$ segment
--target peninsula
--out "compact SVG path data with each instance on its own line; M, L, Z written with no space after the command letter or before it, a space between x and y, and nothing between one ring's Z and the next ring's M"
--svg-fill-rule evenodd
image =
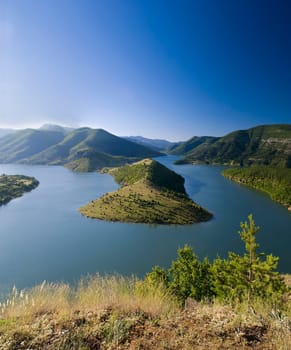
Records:
M2 174L0 177L0 206L9 202L14 198L21 197L23 193L31 191L39 185L39 181L32 177L21 175L8 175Z
M102 220L137 223L160 224L175 224L179 225L190 224L209 220L213 215L191 200L186 193L184 186L184 178L156 161L151 159L145 159L136 163L109 170L109 172L122 187L114 192L108 193L79 209L84 216Z
M291 210L291 168L285 168L266 166L253 166L249 167L230 168L225 170L221 173L228 179L247 186L266 192L271 198L273 200L280 203L288 208L288 210Z

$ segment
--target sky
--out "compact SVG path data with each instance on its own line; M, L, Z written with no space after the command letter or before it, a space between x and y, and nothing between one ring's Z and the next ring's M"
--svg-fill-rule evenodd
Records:
M140 135L152 138L162 138L175 141L187 139L195 135L206 135L221 136L233 130L244 129L263 124L291 123L291 1L275 0L51 0L0 0L0 128L11 128L38 127L46 122L74 127L85 126L105 129L117 135Z

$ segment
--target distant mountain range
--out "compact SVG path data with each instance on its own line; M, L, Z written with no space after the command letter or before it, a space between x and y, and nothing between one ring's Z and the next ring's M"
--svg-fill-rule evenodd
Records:
M3 128L1 129L0 130L0 138L8 134L10 134L17 131L18 130L12 129L7 129Z
M248 165L255 164L271 165L291 168L291 124L279 125L269 125L259 126L245 130L237 130L222 137L204 136L194 136L189 141L175 143L166 140L145 138L141 136L118 137L102 129L94 129L85 127L76 129L47 124L38 129L15 130L11 129L0 129L0 163L16 163L64 165L76 171L92 171L99 170L105 167L114 167L137 161L145 158L159 156L165 153L183 156L175 163L193 163L200 162L214 164Z
M55 131L63 132L65 134L70 132L74 130L75 129L71 127L67 127L53 124L44 124L38 129L42 130Z
M149 147L158 151L166 151L170 148L177 146L180 143L178 142L171 142L166 140L160 139L151 139L140 136L125 136L124 139L143 145L147 147Z
M267 125L259 126L245 130L238 130L219 138L215 137L194 137L189 140L171 148L169 151L170 154L178 154L183 156L182 160L177 161L177 164L182 163L191 163L200 162L214 164L250 165L255 164L271 165L283 167L291 167L291 124L283 125Z
M70 130L66 128L55 126L51 127L45 126L39 129L28 129L22 130L8 134L0 138L0 163L7 163L47 164L58 165L64 165L76 171L93 171L102 169L104 167L118 166L145 158L150 157L160 156L160 153L152 149L124 139L116 136L102 129L81 128Z

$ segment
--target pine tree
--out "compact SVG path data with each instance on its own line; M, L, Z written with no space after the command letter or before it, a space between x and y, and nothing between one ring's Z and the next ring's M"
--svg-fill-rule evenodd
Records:
M212 281L210 269L211 265L208 259L206 257L201 263L189 245L186 245L182 248L178 249L178 258L172 262L171 268L169 269L170 281L170 288L182 303L189 297L199 301L206 298L210 298L213 296L212 287Z
M241 223L241 231L239 231L240 236L245 244L245 253L241 256L237 254L230 252L226 261L219 258L215 260L211 268L213 277L213 288L215 293L219 298L224 300L233 299L237 299L240 301L247 300L248 305L251 305L254 300L258 298L267 300L276 299L279 301L281 297L286 290L286 286L282 278L276 270L279 259L271 254L266 256L262 253L258 252L259 245L256 241L256 235L259 230L254 221L252 215L248 215L249 222L245 222Z

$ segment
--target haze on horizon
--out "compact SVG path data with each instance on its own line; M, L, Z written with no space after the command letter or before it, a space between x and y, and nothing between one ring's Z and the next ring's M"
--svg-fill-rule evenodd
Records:
M147 137L174 140L184 140L196 135L215 135L220 136L237 129L243 129L262 124L291 123L291 9L289 1L213 0L206 1L170 0L98 0L51 0L47 1L27 0L0 0L0 127L38 127L45 123L51 123L75 127L86 126L105 129L117 135L141 135Z

